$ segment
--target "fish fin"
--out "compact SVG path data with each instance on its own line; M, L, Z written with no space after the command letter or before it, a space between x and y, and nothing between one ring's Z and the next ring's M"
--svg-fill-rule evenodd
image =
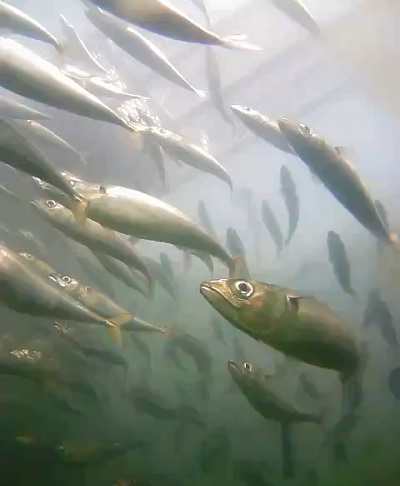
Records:
M84 198L83 200L76 200L72 201L71 206L71 211L76 221L80 223L84 223L86 221L87 217L87 202Z
M194 89L194 91L199 97L203 98L207 97L207 91L204 90Z
M113 341L120 347L122 347L122 342L121 325L132 320L132 315L129 313L125 313L120 315L113 318L107 320L108 325L107 329Z
M335 146L334 148L337 153L342 157L346 157L348 150L346 147L340 146Z
M239 254L232 256L232 262L230 266L229 267L229 277L230 279L235 278L240 278L240 275L238 275L238 271L239 271L244 262L244 255L242 254Z
M262 47L251 43L246 40L247 36L244 34L238 34L236 35L226 36L221 39L223 45L228 48L234 49L238 49L256 51L260 52L264 50Z
M288 303L291 307L295 309L296 312L298 312L299 308L299 299L300 301L303 297L288 295L286 297Z
M363 374L363 370L361 369L349 376L341 376L342 388L343 388L342 415L345 416L353 413L360 404L362 400L363 394L362 388Z

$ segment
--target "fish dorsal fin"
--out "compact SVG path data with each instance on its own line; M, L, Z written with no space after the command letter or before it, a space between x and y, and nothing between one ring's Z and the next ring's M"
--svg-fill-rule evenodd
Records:
M299 296L287 295L286 299L291 310L295 310L297 312L299 309L299 300L303 298L304 297Z
M348 152L347 148L342 146L335 146L334 148L337 153L342 157L346 157L346 153Z

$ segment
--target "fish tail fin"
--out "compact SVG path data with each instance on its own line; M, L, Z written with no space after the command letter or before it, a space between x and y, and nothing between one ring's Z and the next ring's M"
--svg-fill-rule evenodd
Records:
M363 395L362 386L363 376L363 372L361 368L358 371L349 376L341 376L342 386L343 391L342 410L342 415L346 416L354 412L358 408L361 403Z
M292 437L292 431L290 423L285 423L281 422L282 450L282 470L284 479L293 478L294 474L293 446Z
M107 320L107 331L110 335L111 338L115 343L118 347L122 347L123 342L121 330L121 326L125 323L130 321L132 319L132 315L128 313L125 313L120 315L113 318Z
M262 47L251 43L246 40L247 36L244 34L235 34L237 35L232 35L222 38L222 44L226 47L232 49L237 49L255 51L261 52L263 49Z
M87 201L83 198L79 199L76 199L72 201L70 209L76 221L80 223L84 223L86 221L87 217Z

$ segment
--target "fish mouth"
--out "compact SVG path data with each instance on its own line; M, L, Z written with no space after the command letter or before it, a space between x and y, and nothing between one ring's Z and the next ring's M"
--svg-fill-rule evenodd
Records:
M219 302L220 298L224 298L223 294L219 291L213 287L207 282L202 282L200 285L200 292L203 297L214 307L217 302Z

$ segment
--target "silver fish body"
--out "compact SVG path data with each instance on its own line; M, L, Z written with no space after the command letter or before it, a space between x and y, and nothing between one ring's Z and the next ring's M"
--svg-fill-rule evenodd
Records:
M8 119L8 118L16 120L45 120L50 118L49 116L34 109L20 103L14 100L7 96L0 95L0 119Z

